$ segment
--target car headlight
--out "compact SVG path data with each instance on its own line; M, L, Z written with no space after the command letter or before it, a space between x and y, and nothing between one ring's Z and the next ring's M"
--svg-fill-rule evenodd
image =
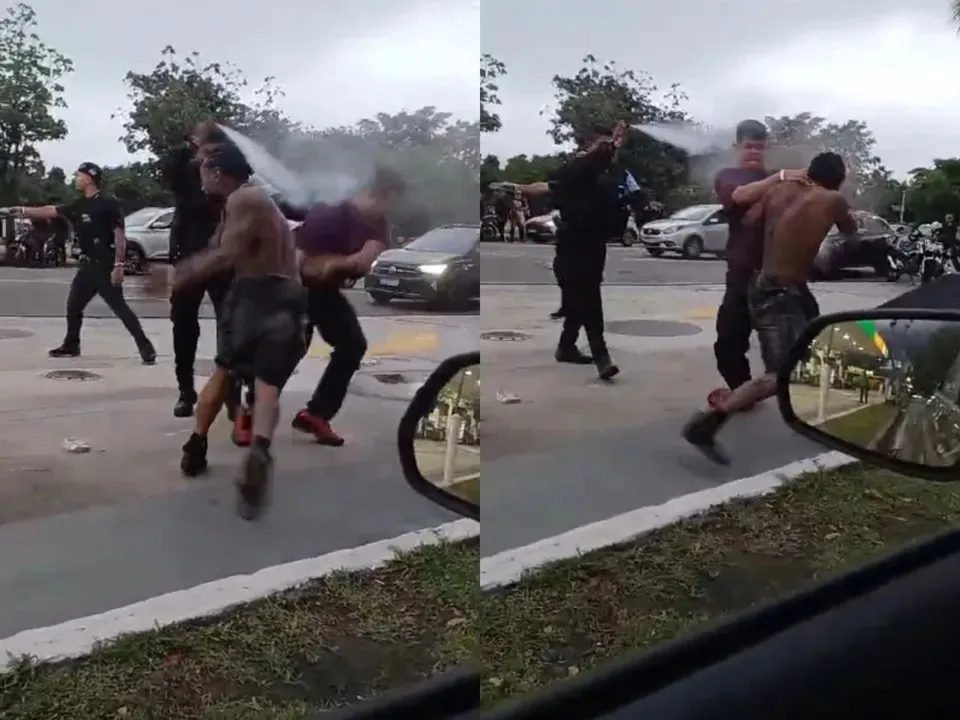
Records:
M370 269L372 270L378 266L380 262L380 260L375 258L371 264Z
M681 229L679 226L672 226L661 229L661 234L667 235L668 234L673 234L677 232Z
M425 274L439 276L444 274L448 268L448 264L430 264L426 265L420 265L419 270Z

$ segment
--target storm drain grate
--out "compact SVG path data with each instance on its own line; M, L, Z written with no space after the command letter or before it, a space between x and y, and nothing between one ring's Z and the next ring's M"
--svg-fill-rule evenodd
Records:
M395 385L402 384L406 384L408 381L405 375L398 373L378 373L372 375L376 380L384 384Z
M528 340L531 336L524 333L512 331L492 331L481 333L481 339L486 341L509 342L515 342Z
M43 376L47 379L63 381L94 381L102 379L101 376L95 373L83 370L75 370L70 369L66 370L56 370L45 373Z

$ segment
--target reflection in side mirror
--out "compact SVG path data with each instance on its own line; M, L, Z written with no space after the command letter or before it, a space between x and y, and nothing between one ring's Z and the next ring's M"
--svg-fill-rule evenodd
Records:
M441 390L432 408L419 422L414 438L414 453L420 473L428 482L470 502L479 504L480 474L480 440L479 435L480 413L479 401L480 381L480 365L473 365L459 371Z
M466 517L479 520L480 474L480 374L479 353L474 352L448 358L434 372L417 392L401 422L398 433L400 458L407 481L418 493Z
M811 326L795 353L806 350L780 377L780 398L790 404L783 412L788 423L808 436L856 456L910 474L932 477L950 474L960 460L960 314L902 310L887 311L879 310L822 317Z

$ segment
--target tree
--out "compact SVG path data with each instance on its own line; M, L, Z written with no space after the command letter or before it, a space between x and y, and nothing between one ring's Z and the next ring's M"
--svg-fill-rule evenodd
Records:
M843 157L847 168L847 181L844 186L844 192L857 208L888 214L890 205L900 201L895 196L899 188L892 184L892 176L875 154L876 140L865 122L850 119L842 123L830 123L825 118L806 112L794 116L766 117L765 122L770 130L772 148L770 162L771 167L805 167L816 154L827 151L835 152Z
M935 159L931 168L915 168L910 173L910 179L906 188L906 207L914 222L930 222L943 219L946 214L960 215L960 157L949 159Z
M196 51L181 58L173 47L167 46L162 51L160 60L150 73L128 72L125 77L131 108L117 112L125 116L123 142L131 154L147 150L160 157L183 142L184 134L196 123L212 119L254 136L270 136L276 143L282 140L281 136L293 129L277 108L275 103L282 93L271 78L266 78L252 94L254 101L246 104L240 96L249 89L249 83L240 70L233 65L218 63L203 63Z
M678 85L674 84L662 95L648 74L631 70L622 70L613 63L600 63L593 54L583 58L583 66L573 77L553 76L556 105L548 133L558 145L579 139L586 130L597 123L611 126L622 120L630 125L682 121L688 117L681 107L686 98ZM676 148L654 140L642 132L630 132L620 153L621 162L633 175L639 184L664 192L682 183L686 172L684 154Z
M491 55L484 52L481 56L480 71L480 132L496 132L501 129L502 125L499 115L489 110L489 106L498 106L502 104L498 94L499 88L496 80L506 74L506 66Z
M40 161L36 146L40 142L62 139L68 132L64 122L53 115L54 109L66 107L61 79L73 70L71 60L43 43L36 32L36 14L30 6L21 3L7 9L5 16L0 19L0 199L3 205L19 201L19 187L21 178L30 163Z
M911 352L913 386L916 392L922 395L932 395L945 380L950 377L950 371L960 353L960 330L947 325L933 332Z

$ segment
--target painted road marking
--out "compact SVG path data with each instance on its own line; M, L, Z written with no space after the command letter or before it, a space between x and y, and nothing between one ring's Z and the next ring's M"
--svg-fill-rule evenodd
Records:
M423 328L400 328L390 330L385 341L374 343L369 343L366 357L385 356L412 356L429 355L435 352L439 346L439 339L436 330ZM309 357L317 359L328 359L332 349L329 345L316 337L308 353Z
M699 306L701 307L692 308L683 312L682 317L689 320L711 320L716 318L718 310L717 306Z

